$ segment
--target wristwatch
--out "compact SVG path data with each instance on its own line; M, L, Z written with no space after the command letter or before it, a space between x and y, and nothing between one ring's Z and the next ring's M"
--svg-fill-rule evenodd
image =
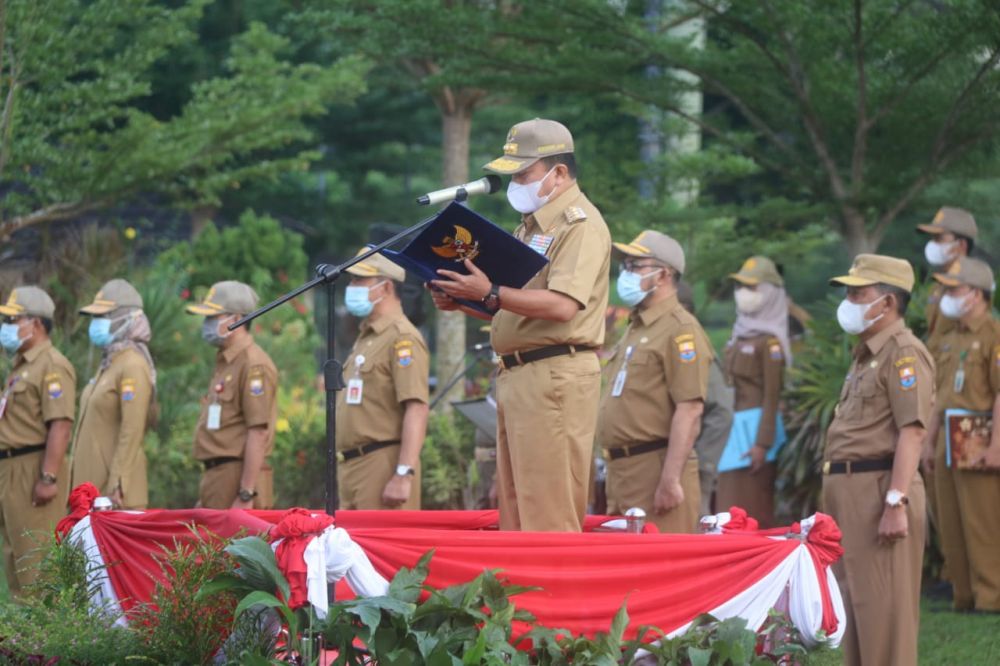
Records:
M238 497L241 502L248 502L258 496L258 492L255 490L250 490L241 488L238 493Z
M492 284L489 292L481 301L489 312L494 313L500 309L500 300L499 291L500 287L497 283Z
M41 472L40 479L44 485L53 485L57 483L57 478L55 475L44 472Z
M896 489L890 489L886 494L885 503L891 508L899 508L909 504L909 498L903 493Z
M413 467L407 465L397 464L395 471L396 476L410 476L415 475L415 471Z

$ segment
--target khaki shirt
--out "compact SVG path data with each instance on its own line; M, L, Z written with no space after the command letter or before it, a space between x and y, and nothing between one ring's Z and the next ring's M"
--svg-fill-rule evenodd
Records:
M274 426L277 414L277 370L269 356L248 335L243 341L217 354L215 369L207 393L202 399L202 408L194 439L194 458L201 461L219 457L242 457L249 428L263 426L269 428L265 454L270 454L273 446ZM216 430L208 430L207 425L209 406L215 402L221 405L220 427Z
M760 335L728 341L724 352L726 373L730 384L734 389L734 409L738 411L762 407L761 420L754 445L766 449L770 448L774 442L776 416L783 383L785 356L779 339L768 335Z
M668 439L676 404L685 401L706 399L709 369L713 356L711 345L698 321L681 306L675 295L648 308L634 311L627 329L604 370L604 393L601 399L597 433L599 445L607 448ZM613 395L616 380L624 367L625 379L620 396Z
M146 460L143 444L153 392L150 367L143 356L135 349L124 349L116 354L105 369L99 371L84 389L81 396L78 426L73 443L72 477L74 486L90 481L105 495L110 495L116 486L121 486L126 506L143 506L147 503Z
M854 351L854 359L845 380L833 420L828 431L824 457L826 461L858 460L887 458L894 455L900 429L909 425L928 426L935 394L933 361L924 344L899 320L867 341L858 344Z
M0 449L16 449L46 443L48 433L47 422L60 419L74 420L75 411L75 392L76 384L75 371L71 363L52 345L51 341L47 340L27 351L16 355L10 372L5 383L6 406L0 422Z
M596 348L604 343L605 315L608 299L611 239L608 229L600 213L575 184L531 215L526 215L514 235L524 242L544 249L549 263L525 285L524 289L546 289L567 295L577 302L581 309L569 322L559 322L527 317L502 310L493 317L491 339L494 350L500 355L558 344L570 344Z
M347 390L339 392L337 407L337 450L353 449L373 442L399 442L401 438L405 402L411 400L428 403L429 352L421 335L403 313L399 312L381 317L373 321L366 318L344 367L344 379L348 386ZM352 390L351 381L361 380L360 404L348 404Z
M944 409L965 409L975 411L991 411L996 397L1000 392L1000 323L987 312L971 322L969 326L956 322L939 340L935 355L938 396L936 406L942 413ZM964 368L964 385L956 392L956 378L959 368Z

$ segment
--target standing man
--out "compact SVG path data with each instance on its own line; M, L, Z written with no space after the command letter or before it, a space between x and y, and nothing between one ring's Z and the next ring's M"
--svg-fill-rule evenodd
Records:
M933 362L925 346L906 327L903 319L914 282L914 273L908 261L885 256L858 254L848 274L830 281L847 287L846 297L837 310L838 321L846 333L860 336L827 437L823 466L823 506L837 521L843 533L844 556L834 567L848 614L848 624L842 643L845 665L869 664L911 666L917 663L917 640L920 605L920 588L926 517L923 481L917 471L922 441L930 419L934 397Z
M269 356L254 341L246 325L230 332L227 327L256 308L258 299L251 286L235 281L222 281L212 286L201 303L187 306L188 313L205 316L202 328L202 339L219 349L208 393L202 400L202 409L194 437L194 457L204 465L199 491L200 507L215 509L267 509L273 506L273 474L267 458L272 451L276 416L277 369Z
M51 531L58 520L65 515L69 477L69 468L65 455L70 438L75 411L75 371L72 365L52 344L49 337L55 306L48 294L36 286L21 286L13 290L6 304L0 306L4 322L0 330L0 343L13 359L0 401L0 515L2 520L6 575L9 589L16 594L26 585L35 580L40 553L36 551L39 537L25 532Z
M617 291L624 304L633 307L628 328L605 369L605 379L598 420L598 440L608 464L607 489L609 514L622 513L633 507L641 507L663 533L694 533L697 529L701 499L698 462L693 446L699 432L713 354L711 345L697 319L682 307L677 296L677 283L685 268L684 251L674 239L655 231L644 231L630 243L613 244L625 257L617 282Z
M419 510L421 499L420 455L425 436L428 417L429 352L420 333L404 314L399 297L399 288L405 279L405 271L378 253L347 269L352 276L345 300L348 313L362 320L359 334L345 365L346 390L338 393L337 412L338 484L341 509L396 509Z
M971 252L978 235L978 229L973 215L964 209L951 207L941 207L930 224L922 224L917 226L918 231L931 236L925 246L925 258L935 271L946 273L960 258L968 256ZM925 312L927 327L927 338L931 347L930 341L936 336L945 333L952 325L952 321L940 316L940 301L944 290L940 285L936 285L929 294Z
M469 260L464 263L469 276L441 269L442 279L432 282L435 306L443 310L459 309L456 298L483 302L492 317L465 308L467 314L492 320L491 343L502 365L497 381L498 403L497 467L501 530L580 531L586 507L600 390L600 366L595 350L603 343L609 284L610 236L602 216L577 186L573 138L566 126L551 120L533 119L511 127L501 156L484 166L486 170L512 176L507 193L509 204L523 216L515 236L546 256L550 262L521 289L497 286Z
M1000 612L1000 463L1000 323L991 314L992 295L995 289L993 272L986 262L964 257L952 263L950 270L933 276L945 289L939 305L940 315L950 323L935 348L938 393L934 419L924 446L923 466L935 479L938 526L949 579L953 587L954 609ZM986 447L971 469L953 459L949 466L946 456L947 410L965 410L977 413L993 423L991 434L983 443ZM973 422L969 415L963 415L958 421Z

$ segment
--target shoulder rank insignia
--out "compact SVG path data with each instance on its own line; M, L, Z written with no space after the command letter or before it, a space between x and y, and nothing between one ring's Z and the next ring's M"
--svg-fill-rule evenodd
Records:
M769 342L769 346L768 346L770 358L773 360L783 360L783 351L780 342L777 340L773 339Z
M121 394L121 400L125 402L129 402L133 400L135 396L135 381L132 379L122 379L120 390Z
M898 369L900 386L904 390L911 390L916 386L917 378L915 371L914 366L910 365L904 365Z
M466 259L473 260L479 255L479 242L474 240L470 231L462 226L454 225L455 236L444 236L441 246L432 246L431 250L438 256L458 262L462 262Z
M412 350L410 346L406 346L397 348L397 362L400 367L407 367L411 365L412 361Z
M587 219L587 215L582 208L575 206L571 206L564 211L564 215L568 223L573 223Z

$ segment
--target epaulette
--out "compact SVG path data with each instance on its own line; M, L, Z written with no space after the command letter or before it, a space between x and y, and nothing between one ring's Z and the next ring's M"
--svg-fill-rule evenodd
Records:
M568 223L575 223L587 219L587 214L582 208L575 206L571 206L564 211L564 215Z

